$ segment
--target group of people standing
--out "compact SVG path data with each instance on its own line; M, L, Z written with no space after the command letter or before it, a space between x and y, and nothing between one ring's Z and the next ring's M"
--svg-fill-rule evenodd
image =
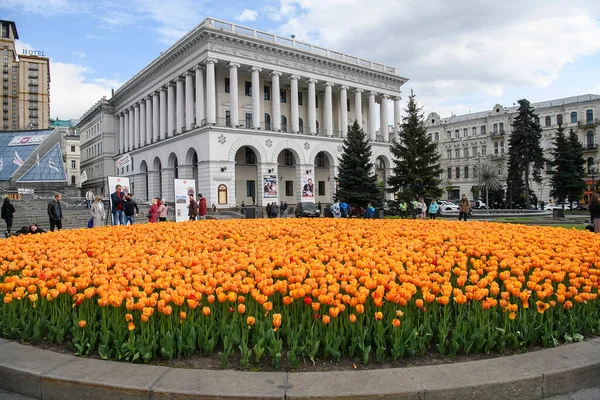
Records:
M207 204L205 199L202 194L198 193L198 201L195 200L193 193L189 193L189 197L188 212L189 220L205 219L207 214Z
M280 201L282 203L278 206L277 202L269 203L266 206L266 213L268 218L275 218L279 217L282 218L286 218L287 216L288 205L287 202ZM245 210L245 205L244 208Z

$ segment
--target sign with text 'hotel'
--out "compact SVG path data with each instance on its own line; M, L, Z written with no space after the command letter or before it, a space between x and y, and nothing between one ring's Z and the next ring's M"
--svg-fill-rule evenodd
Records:
M33 136L17 136L12 139L8 144L8 146L16 146L33 145L37 145L41 144L48 135L37 135Z

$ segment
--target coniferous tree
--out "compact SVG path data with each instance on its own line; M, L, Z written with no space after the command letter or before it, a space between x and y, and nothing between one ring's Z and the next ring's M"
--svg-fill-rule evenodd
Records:
M335 198L342 199L351 205L365 208L368 202L375 202L379 199L380 191L377 182L377 176L374 172L374 165L371 161L372 150L368 140L364 132L356 120L348 132L348 134L343 143L342 153L339 159L338 180L338 189Z
M399 192L400 197L407 201L413 200L418 196L434 198L439 198L442 193L440 176L442 172L439 162L440 156L437 150L437 144L433 142L427 132L423 115L415 100L415 96L412 90L406 110L407 115L403 117L399 137L391 144L390 149L394 157L393 161L394 165L392 175L388 180L388 184L394 192Z
M570 207L572 207L572 203L581 199L586 186L585 181L585 168L584 170L585 161L583 151L583 146L579 141L578 137L572 127L569 133L568 141L571 158L570 181L568 187L568 196Z
M519 105L518 114L515 118L512 124L513 131L509 140L509 171L507 183L509 187L509 193L512 201L521 197L525 199L525 208L530 208L530 186L529 181L531 174L535 182L541 182L540 172L544 164L544 157L540 142L542 135L542 129L539 123L539 119L530 104L526 99L518 100Z
M551 185L550 196L556 199L559 203L563 203L569 194L569 187L571 155L569 142L564 133L564 127L560 124L553 142L554 146L551 152L553 159L551 162L553 168L550 173L550 181Z

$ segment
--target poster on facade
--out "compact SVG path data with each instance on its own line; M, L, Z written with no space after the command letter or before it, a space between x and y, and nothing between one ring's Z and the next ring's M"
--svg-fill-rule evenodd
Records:
M310 201L314 202L315 198L314 177L310 174L302 174L302 179L301 183L302 187L302 191L301 195L302 201Z
M108 176L109 199L109 203L110 205L109 210L112 210L112 197L112 193L115 193L117 185L121 185L121 191L126 195L131 192L131 188L130 181L129 177L114 177Z
M264 175L263 178L264 199L277 199L277 175Z
M175 207L175 222L181 222L189 220L189 196L192 195L194 196L194 200L197 201L196 196L196 184L194 179L174 179Z

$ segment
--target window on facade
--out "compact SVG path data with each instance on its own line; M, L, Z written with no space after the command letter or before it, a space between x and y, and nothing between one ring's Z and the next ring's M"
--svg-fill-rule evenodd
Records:
M502 122L500 123L499 124L499 131L502 135L504 132L504 123Z
M270 101L271 99L271 87L269 86L264 86L264 100L266 101Z
M496 142L494 144L494 154L497 154L495 155L499 154L499 144L500 143Z
M319 167L325 167L325 155L323 152L319 152L316 157L316 166Z
M229 110L225 110L226 127L227 126L232 126L231 115L231 111Z
M447 131L447 140L450 140L451 138L451 131Z
M269 114L267 113L264 114L265 130L270 130L272 129L271 124L271 118Z
M298 105L301 106L303 105L303 99L302 92L298 92Z
M455 136L454 136L457 140L459 137L459 131L457 128L455 131Z
M293 192L293 181L285 181L285 190L286 196L288 196L289 197L294 195Z
M224 79L225 87L225 93L230 93L230 78L226 78Z
M299 118L299 131L300 133L304 133L303 124L303 119L301 118Z
M456 175L456 179L460 179L460 167L456 167L455 171Z
M481 135L486 135L486 127L487 126L483 125L480 127L480 131Z
M546 116L545 119L545 127L550 127L551 125L551 118L550 116Z
M591 109L586 111L586 123L590 124L593 123L593 109L592 111Z
M594 159L593 157L589 157L587 160L587 169L589 174L590 172L590 167L594 166L595 165L594 163Z
M586 137L586 144L588 149L593 149L594 143L594 135L593 131L588 131Z
M287 94L286 89L280 89L280 102L283 103L287 103Z
M251 129L253 124L252 119L252 113L245 113L245 126L247 129Z
M464 148L463 150L464 158L468 158L469 156L469 150L468 148Z
M452 179L452 170L449 166L447 169L447 179Z
M561 114L559 114L556 116L557 120L557 125L563 125L563 115Z
M577 112L571 112L571 123L577 123L578 117Z
M283 115L281 115L281 131L283 132L287 132L288 130L287 121L287 117Z
M472 135L475 136L477 135L477 129L476 127L472 127Z
M439 132L435 132L434 137L434 139L436 142L439 141Z
M455 149L455 158L458 159L460 158L460 149Z
M467 137L468 135L468 128L464 128L463 131L463 137Z
M247 147L245 149L245 160L246 164L251 164L249 165L256 164L256 155L254 151L251 148Z
M452 159L452 154L451 150L447 150L447 159Z
M248 81L245 81L245 96L252 96L252 83Z
M325 196L325 181L318 181L318 195L321 196Z
M484 156L487 154L487 147L486 145L482 145L481 150L481 155Z
M501 155L504 155L504 143L502 140L500 143L500 147Z
M76 183L76 178L75 176L71 176L71 185L75 185Z
M75 169L76 167L76 162L75 160L71 160L71 169Z
M499 124L495 123L493 125L493 132L494 134L498 133L498 125Z
M464 168L464 177L465 179L469 178L469 168L470 167L466 166Z
M251 197L255 196L255 181L253 180L247 180L246 183L247 194L246 195L247 197Z
M289 150L284 150L284 165L289 166L293 166L294 164L294 158L293 153Z

